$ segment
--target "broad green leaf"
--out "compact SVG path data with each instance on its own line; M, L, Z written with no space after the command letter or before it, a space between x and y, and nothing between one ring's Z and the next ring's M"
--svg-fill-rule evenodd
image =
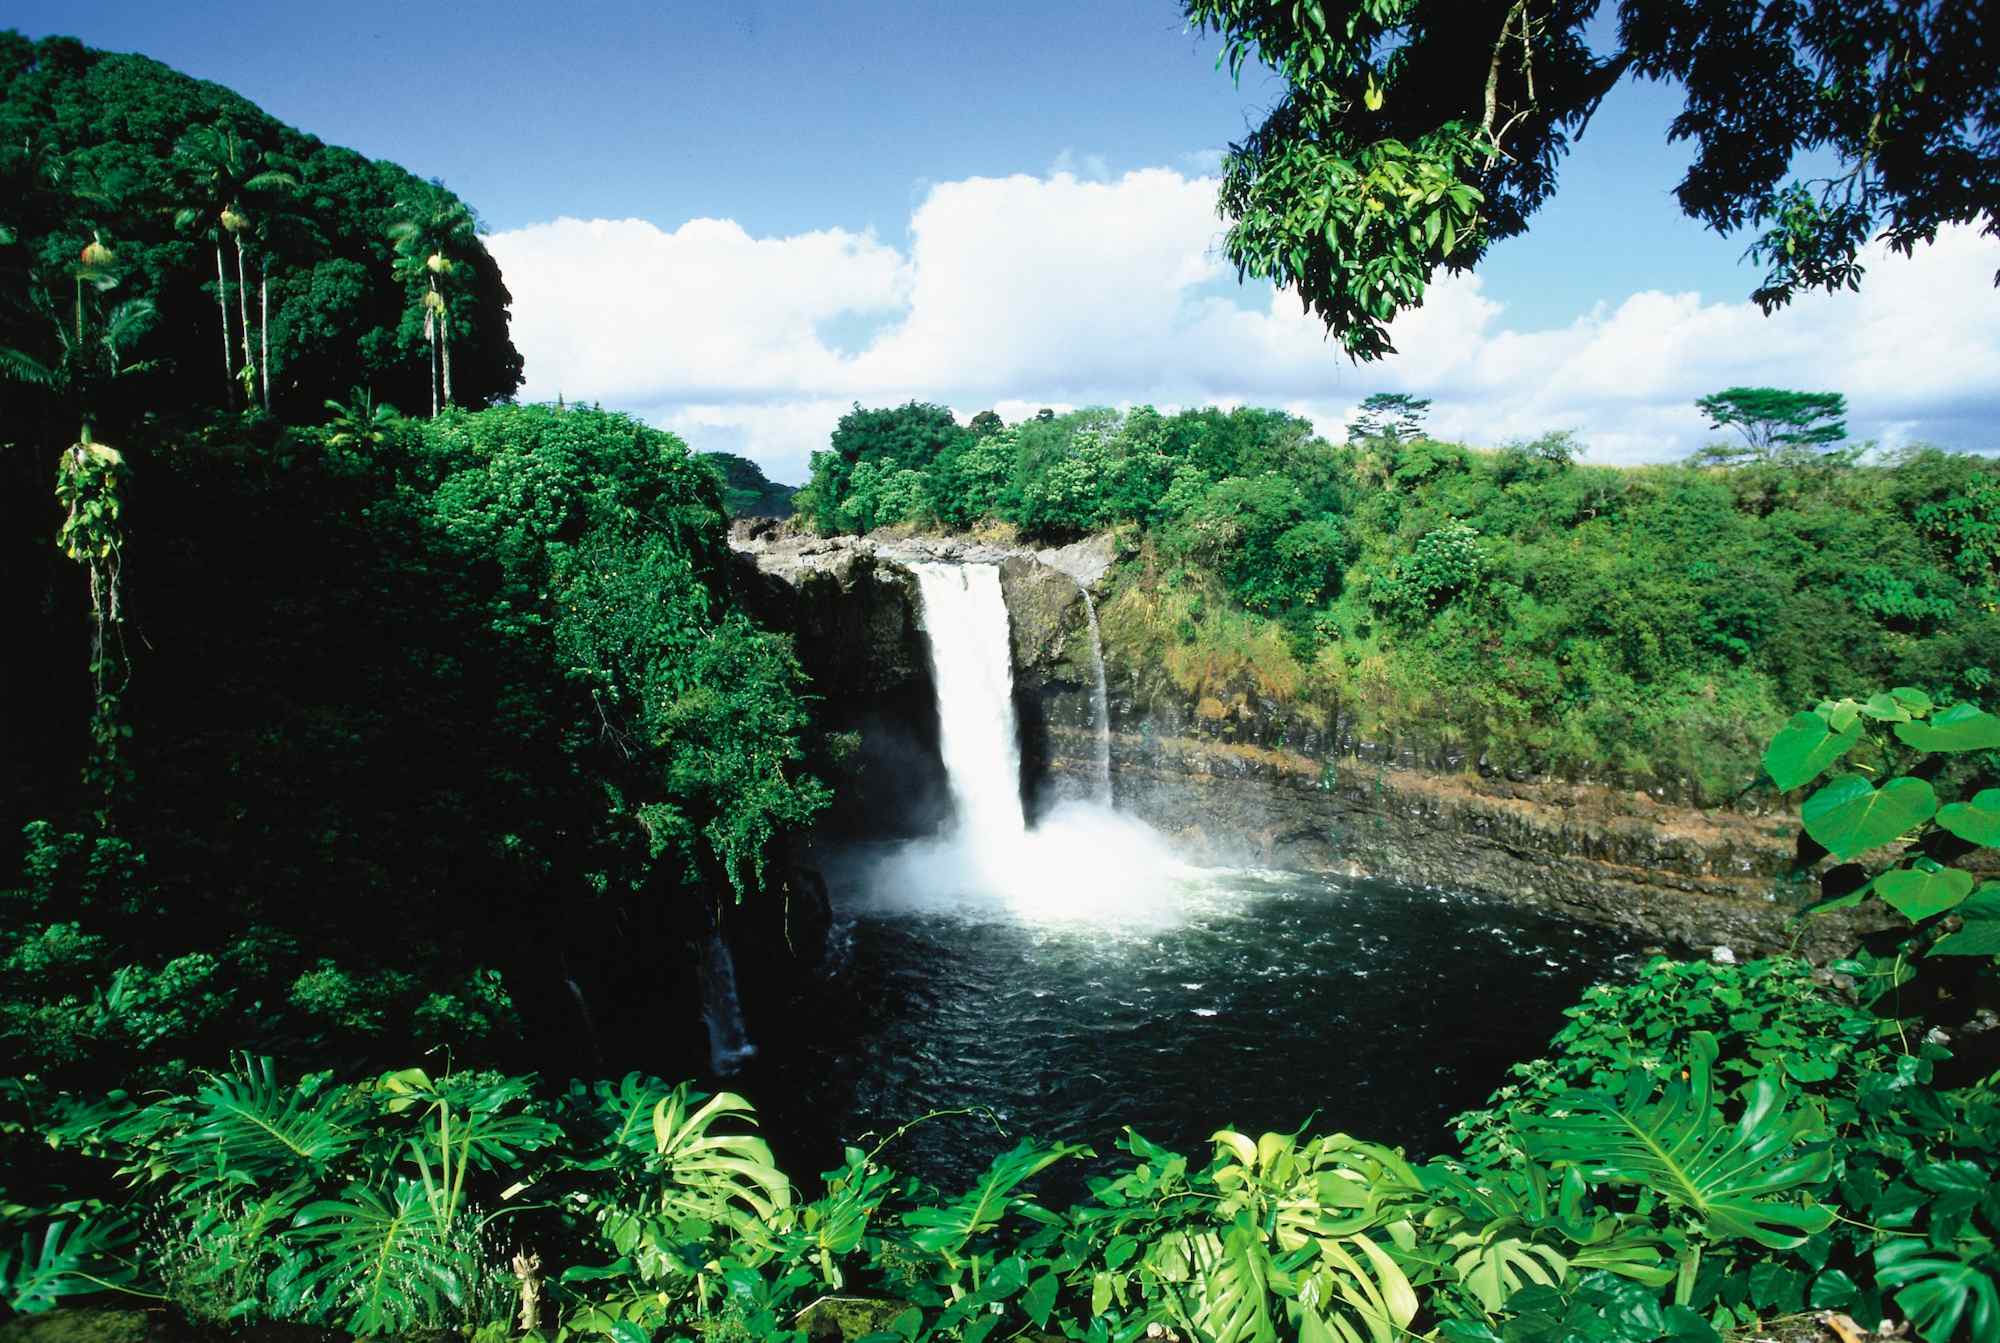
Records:
M1895 1302L1916 1325L1919 1335L1929 1343L1947 1343L1958 1333L1961 1322L1970 1325L1965 1337L1979 1342L2000 1337L2000 1290L1993 1278L1971 1263L1956 1257L1945 1258L1922 1240L1897 1239L1877 1249L1875 1256L1879 1284L1896 1289Z
M1934 707L1931 698L1920 690L1910 687L1894 687L1887 693L1913 717L1923 717L1928 715Z
M2000 956L2000 883L1988 882L1952 911L1963 920L1963 928L1938 941L1931 949L1930 955Z
M1022 1298L1022 1309L1038 1328L1046 1327L1049 1315L1054 1306L1059 1286L1056 1276L1051 1272L1045 1272L1029 1284Z
M1894 734L1906 744L1921 751L1934 752L1959 752L2000 748L2000 719L1968 703L1961 703L1938 712L1926 723L1900 723L1895 725Z
M1937 915L1959 905L1971 892L1975 880L1969 872L1930 864L1886 872L1874 880L1872 887L1880 897L1914 923Z
M1661 1087L1651 1073L1634 1068L1619 1095L1596 1092L1571 1093L1525 1124L1525 1144L1531 1157L1574 1165L1591 1182L1642 1185L1700 1217L1713 1237L1749 1239L1774 1250L1792 1248L1833 1223L1830 1210L1782 1200L1784 1193L1824 1182L1832 1172L1832 1158L1822 1143L1824 1118L1805 1106L1786 1111L1789 1094L1779 1079L1767 1074L1753 1082L1742 1115L1732 1127L1717 1104L1711 1070L1719 1051L1713 1034L1699 1030L1691 1039L1685 1079L1676 1077Z
M1942 828L1971 843L1987 847L2000 847L2000 789L1983 789L1969 801L1949 804L1940 809L1936 820Z
M1872 696L1861 705L1860 713L1875 721L1894 723L1911 721L1912 715L1908 707L1889 692L1881 692Z
M1863 736L1863 728L1858 722L1841 732L1832 731L1823 715L1813 712L1800 712L1772 740L1762 757L1765 769L1780 790L1788 791L1812 780L1847 753Z
M134 1237L125 1223L106 1214L93 1219L49 1222L38 1237L33 1229L22 1232L19 1254L0 1248L0 1300L10 1312L26 1315L49 1311L69 1297L89 1295L132 1283L138 1274L118 1253Z
M1845 775L1830 782L1807 799L1800 811L1805 832L1836 858L1846 860L1886 843L1934 816L1938 802L1930 784L1924 780L1904 777L1892 778L1879 790L1859 775Z

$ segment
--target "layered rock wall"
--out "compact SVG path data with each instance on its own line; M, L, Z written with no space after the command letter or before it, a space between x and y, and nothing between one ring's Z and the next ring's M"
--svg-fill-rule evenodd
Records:
M1598 785L1484 778L1447 752L1362 740L1344 722L1315 723L1244 695L1229 705L1192 700L1158 667L1139 665L1115 647L1106 651L1115 803L1159 828L1194 860L1373 875L1406 883L1482 891L1603 923L1634 928L1685 947L1837 954L1853 943L1855 925L1819 919L1801 923L1778 897L1778 875L1791 857L1796 818L1669 806L1643 792ZM835 823L876 833L909 831L942 820L944 794L928 660L912 577L902 565L921 559L998 563L1008 607L1025 801L1033 818L1064 797L1088 795L1093 786L1099 730L1092 698L1095 668L1083 587L1100 581L1111 556L1105 547L1036 552L941 539L809 538L766 529L762 537L738 535L739 554L768 619L796 633L802 658L834 726L854 724L865 741L858 793ZM928 805L884 802L884 774L901 770Z

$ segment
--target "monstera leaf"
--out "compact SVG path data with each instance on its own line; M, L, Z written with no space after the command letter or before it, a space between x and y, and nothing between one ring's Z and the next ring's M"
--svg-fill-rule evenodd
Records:
M1645 1186L1700 1220L1711 1237L1749 1239L1772 1249L1793 1248L1834 1221L1829 1209L1785 1201L1784 1193L1828 1180L1833 1162L1823 1142L1824 1118L1810 1109L1784 1110L1788 1096L1780 1080L1768 1074L1753 1082L1743 1114L1732 1127L1717 1104L1711 1069L1719 1051L1712 1033L1694 1032L1685 1075L1660 1086L1649 1072L1633 1070L1620 1094L1571 1093L1528 1122L1525 1139L1531 1157L1575 1166L1590 1182Z
M1890 841L1932 817L1939 810L1935 792L1926 780L1904 777L1892 778L1879 790L1861 776L1849 774L1836 779L1810 796L1801 808L1801 820L1806 833L1832 855L1844 861Z
M1401 1336L1419 1307L1415 1290L1399 1264L1367 1230L1407 1222L1410 1201L1421 1196L1420 1178L1397 1151L1337 1134L1300 1142L1292 1135L1268 1133L1253 1141L1245 1134L1223 1129L1212 1136L1219 1158L1211 1173L1221 1197L1215 1215L1232 1220L1220 1252L1202 1274L1202 1310L1195 1322L1203 1331L1245 1340L1289 1335L1331 1343L1389 1343Z
M1522 1287L1530 1285L1555 1286L1568 1274L1568 1260L1556 1250L1507 1231L1504 1223L1493 1223L1478 1232L1461 1232L1446 1239L1446 1245L1455 1252L1452 1265L1460 1280L1489 1313L1498 1313L1506 1300Z
M593 1171L634 1164L656 1149L651 1117L656 1108L673 1093L674 1088L665 1082L634 1072L629 1073L616 1083L601 1080L587 1088L581 1083L573 1083L567 1104L570 1111L587 1117L582 1122L602 1135L602 1151L596 1156L578 1163L578 1169Z
M660 1209L670 1217L728 1223L747 1233L778 1223L793 1201L791 1187L765 1140L748 1134L712 1132L717 1122L732 1116L754 1123L754 1108L740 1096L725 1091L705 1100L684 1083L656 1103L653 1115L654 1154L648 1165L661 1179Z
M279 1295L326 1319L331 1311L346 1328L363 1335L399 1331L440 1322L448 1307L463 1306L476 1264L451 1248L431 1197L418 1182L401 1178L383 1189L353 1183L338 1198L311 1202L295 1217L290 1239L309 1253L302 1271L279 1287Z
M1764 753L1763 762L1767 772L1781 791L1788 791L1809 782L1846 754L1863 737L1864 727L1858 720L1837 731L1830 725L1826 716L1816 712L1800 712L1775 736Z
M1928 1343L1946 1343L1957 1335L1962 1321L1970 1327L1964 1337L1975 1343L2000 1337L2000 1285L1978 1266L1958 1257L1947 1257L1922 1240L1900 1239L1881 1246L1874 1254L1879 1284L1896 1289L1895 1300Z
M354 1116L352 1097L346 1089L329 1085L325 1073L288 1083L280 1081L273 1060L244 1055L232 1075L212 1075L193 1099L192 1114L180 1109L186 1101L167 1101L137 1116L124 1127L128 1133L150 1128L157 1134L149 1155L131 1168L157 1178L170 1173L183 1177L183 1196L213 1183L235 1187L265 1187L319 1179L361 1139L349 1122Z
M32 1229L22 1234L18 1252L0 1248L0 1299L11 1312L28 1315L49 1310L71 1297L84 1296L131 1283L137 1277L133 1267L117 1254L135 1238L130 1228L122 1222L107 1217L74 1222L52 1221L38 1235Z

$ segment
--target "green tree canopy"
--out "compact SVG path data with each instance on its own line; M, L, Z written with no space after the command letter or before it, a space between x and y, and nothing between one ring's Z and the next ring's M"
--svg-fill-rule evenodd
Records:
M1845 441L1847 432L1845 396L1834 392L1807 392L1765 387L1733 387L1696 400L1696 406L1705 414L1712 429L1732 428L1740 433L1752 458L1768 459L1790 451L1820 449Z
M1232 73L1254 56L1280 72L1289 88L1279 105L1225 159L1219 205L1231 225L1224 247L1239 271L1291 289L1359 361L1392 352L1386 323L1420 302L1437 269L1472 269L1492 243L1521 233L1556 186L1558 166L1609 90L1625 75L1680 84L1687 98L1667 135L1694 144L1694 161L1675 192L1683 212L1720 232L1758 229L1750 254L1768 268L1753 296L1768 313L1802 291L1858 286L1861 248L1875 237L1906 254L1945 224L1984 220L1986 233L2000 232L2000 145L1990 131L2000 113L2000 77L1987 34L1988 6L1830 0L1621 0L1613 48L1597 52L1583 34L1600 9L1595 0L1359 0L1345 5L1279 0L1185 0L1192 25L1220 34ZM1827 178L1788 179L1800 156L1839 165Z
M1418 435L1431 403L1429 398L1419 398L1400 393L1374 393L1364 400L1355 418L1347 427L1347 435L1350 440L1381 437L1408 439Z

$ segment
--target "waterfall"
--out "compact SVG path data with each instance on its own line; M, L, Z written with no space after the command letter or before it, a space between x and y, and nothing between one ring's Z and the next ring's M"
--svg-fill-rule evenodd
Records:
M1096 728L1096 759L1095 800L1110 806L1113 801L1110 755L1110 728L1106 676L1100 628L1095 606L1088 587L1079 581L1078 586L1085 605L1092 647L1094 678L1092 694L1092 705Z
M941 729L941 751L955 808L959 836L975 853L998 859L1026 830L1020 794L1020 766L1013 701L1008 615L995 564L912 564L919 581L922 622L930 646Z
M699 968L702 1013L709 1037L711 1068L718 1075L731 1075L757 1051L749 1038L738 995L732 956L719 930L711 930L703 943Z
M1142 822L1096 802L1064 802L1028 831L1021 802L1020 764L1013 699L1009 617L995 564L915 562L923 626L932 658L942 758L956 815L952 827L938 836L905 844L871 865L866 897L876 908L958 914L1004 910L1009 917L1049 923L1089 922L1102 927L1159 927L1182 916L1177 878L1186 870L1173 859L1163 840ZM1100 649L1097 680L1101 744L1109 747Z

